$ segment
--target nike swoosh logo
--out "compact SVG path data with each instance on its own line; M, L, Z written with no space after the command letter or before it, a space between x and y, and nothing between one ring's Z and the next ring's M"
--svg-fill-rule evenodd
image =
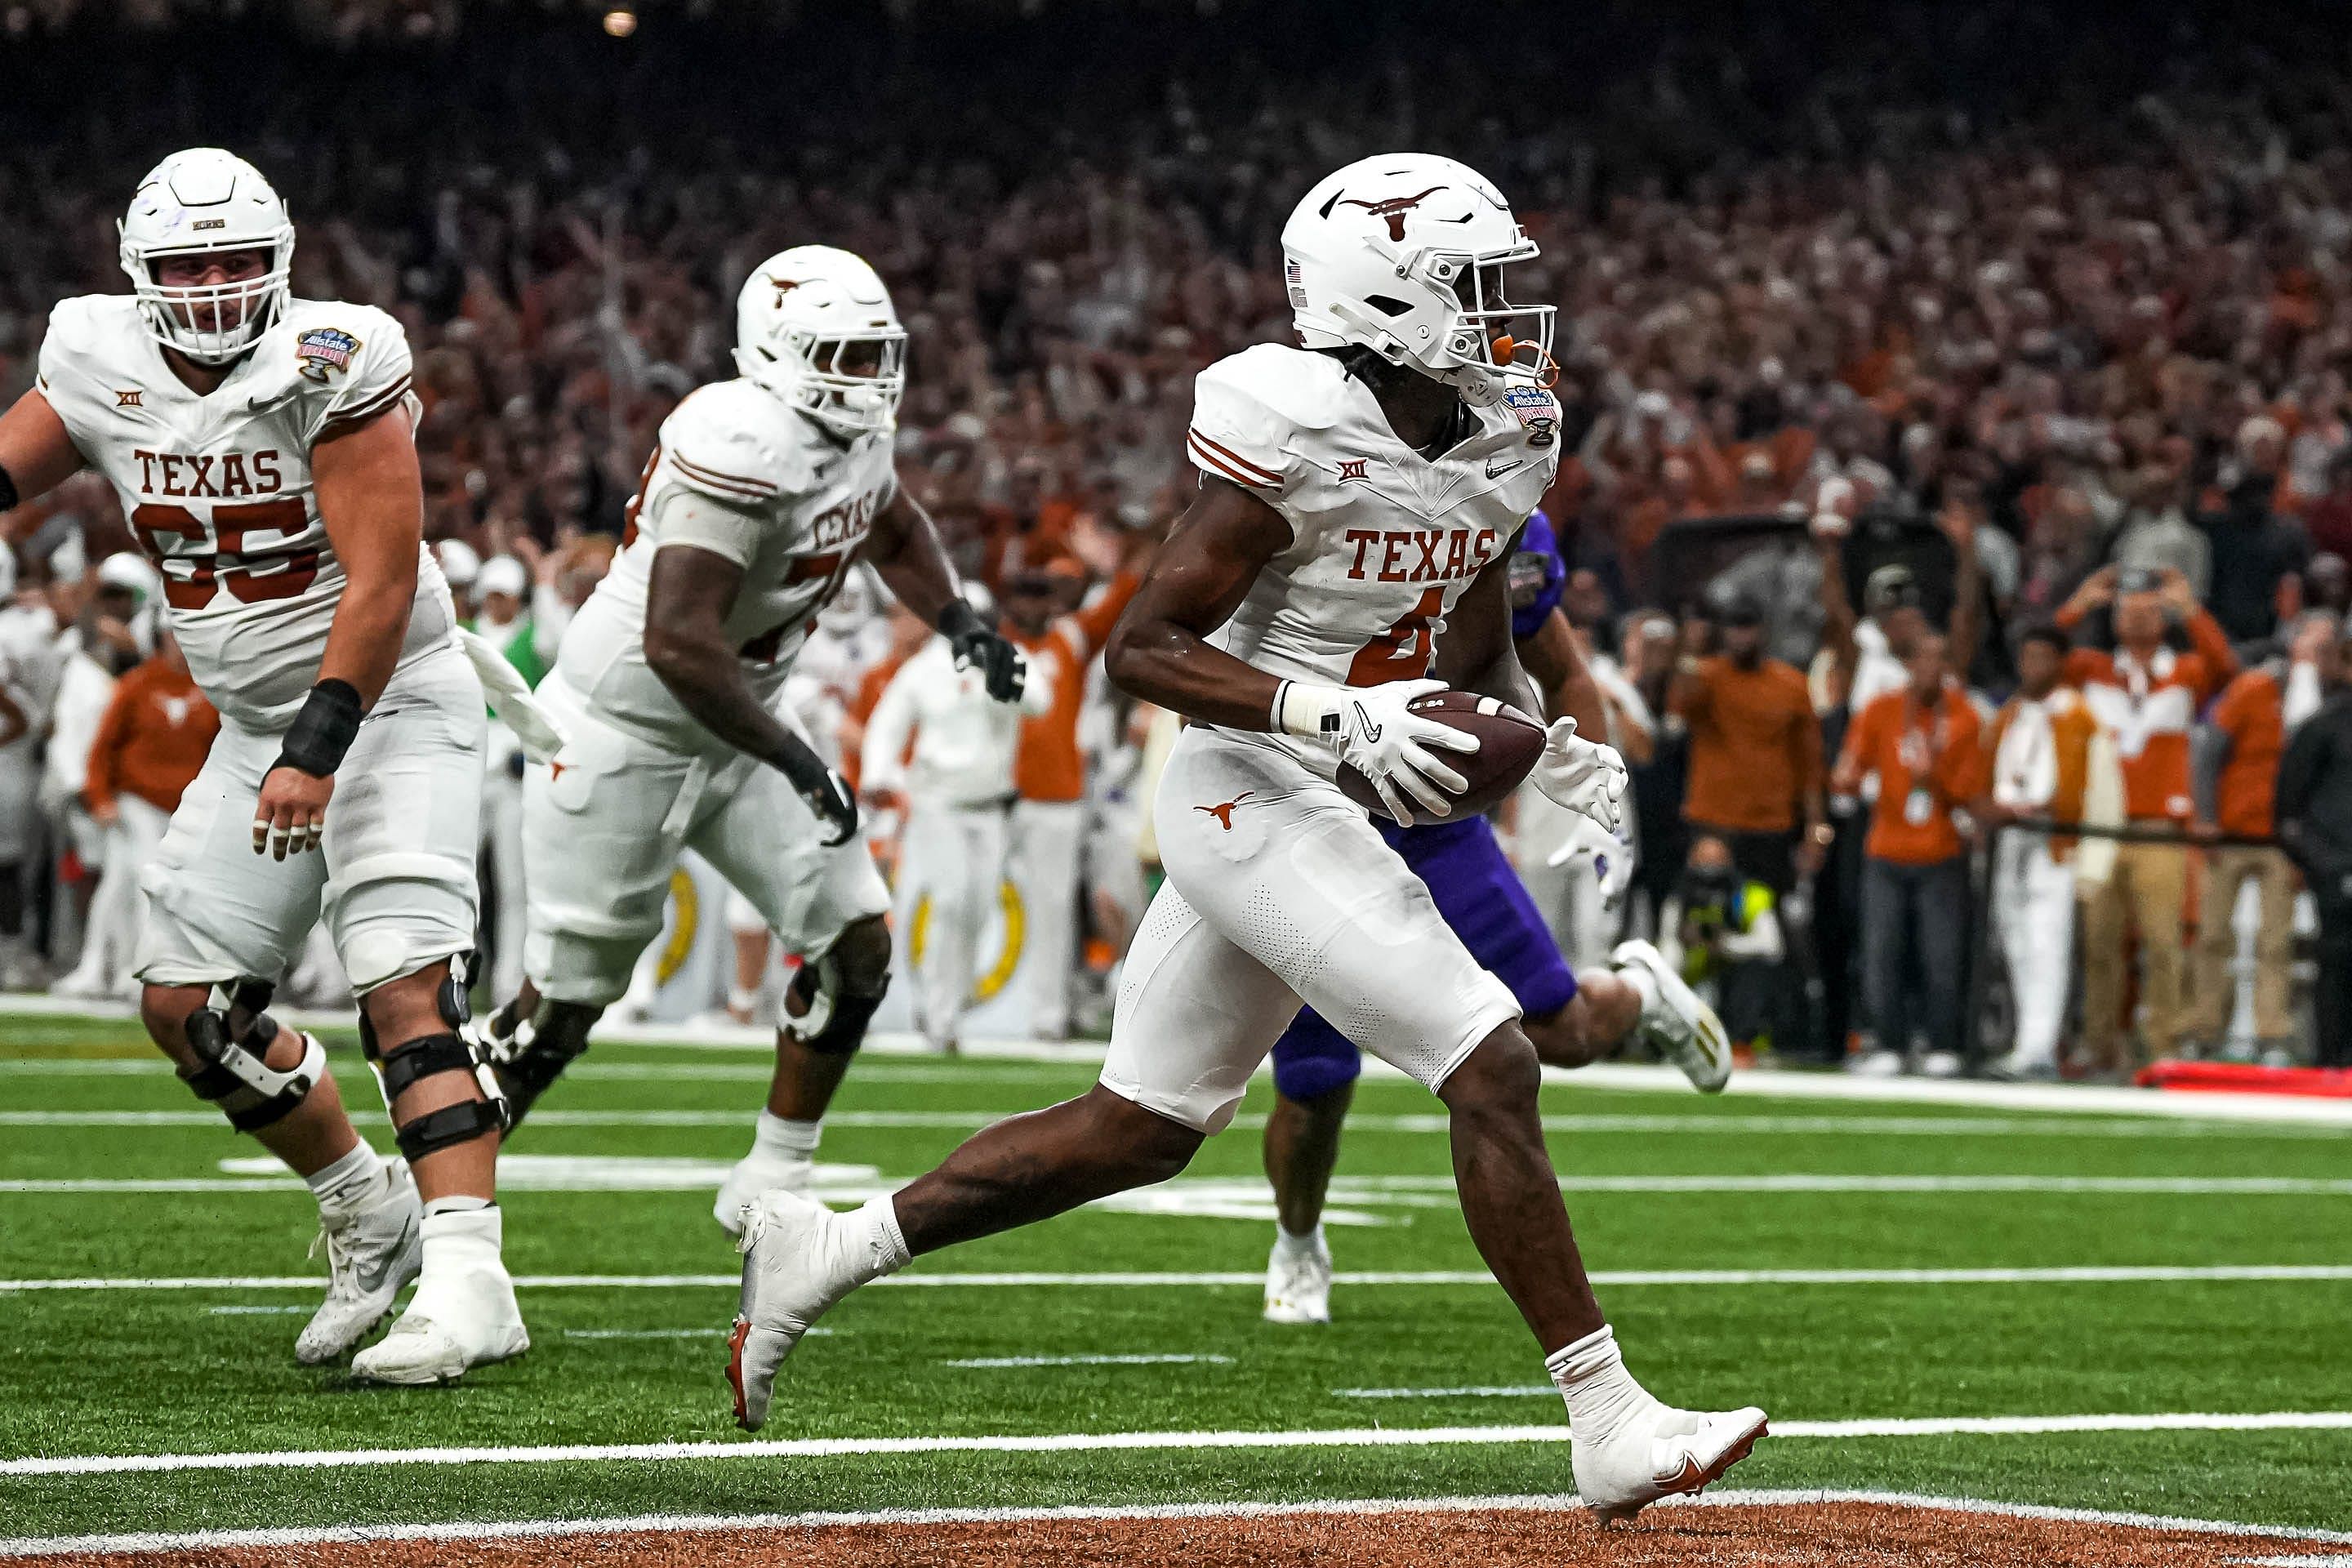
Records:
M1498 467L1491 458L1486 468L1486 475L1490 479L1498 478L1524 465L1525 460L1521 459L1505 463Z
M364 1292L373 1293L381 1288L408 1247L409 1239L418 1226L417 1217L413 1214L405 1217L402 1233L396 1243L381 1255L379 1266L372 1276L362 1273L360 1277L360 1286Z
M1378 744L1383 731L1381 726L1371 722L1366 710L1359 703L1354 705L1358 718L1360 731L1363 740L1369 743Z

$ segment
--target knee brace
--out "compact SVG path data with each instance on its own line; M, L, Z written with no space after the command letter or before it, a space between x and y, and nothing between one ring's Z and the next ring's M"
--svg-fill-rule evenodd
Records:
M262 982L245 981L214 987L206 1004L189 1014L183 1026L189 1047L205 1065L184 1079L199 1098L219 1106L235 1131L251 1133L276 1123L301 1104L328 1072L324 1049L315 1038L305 1035L303 1057L293 1068L282 1071L268 1067L265 1057L279 1028L265 1013L272 988ZM247 1020L240 1029L234 1016L241 1010Z
M362 1011L361 1028L362 1049L376 1073L387 1110L393 1116L396 1145L412 1164L426 1155L505 1130L511 1124L506 1097L483 1052L458 1033L470 1019L463 982L465 958L452 959L452 973L436 994L436 1009L453 1032L415 1038L381 1049L374 1030ZM455 1073L469 1073L484 1098L459 1101L402 1121L393 1104L412 1086L428 1078Z
M587 1031L602 1010L543 997L531 1016L518 1016L510 1005L494 1014L488 1021L488 1059L506 1098L509 1127L519 1126L534 1102L588 1047ZM583 1023L563 1016L565 1009L587 1015Z
M787 1016L787 1024L806 1049L818 1054L845 1056L856 1052L861 1046L872 1018L887 992L891 977L886 967L869 989L849 990L843 987L836 961L829 954L812 963L803 963L793 977L790 993L804 1004L804 1013L796 1018Z

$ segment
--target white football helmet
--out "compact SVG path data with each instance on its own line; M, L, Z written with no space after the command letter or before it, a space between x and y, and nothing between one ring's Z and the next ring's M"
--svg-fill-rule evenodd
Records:
M278 317L289 297L295 232L283 203L260 171L240 157L218 148L194 148L171 154L142 180L125 218L119 224L121 265L129 276L147 325L155 337L197 363L218 365L237 358ZM154 263L168 256L257 249L268 252L268 266L258 278L216 285L166 289L155 279Z
M757 267L739 294L737 365L740 374L828 426L848 435L891 430L905 384L906 334L881 279L865 260L841 248L811 245L784 250Z
M1512 383L1549 385L1558 373L1551 353L1555 306L1512 304L1504 292L1502 268L1538 255L1502 195L1485 177L1455 160L1426 153L1395 153L1360 160L1322 179L1297 205L1282 231L1286 288L1302 342L1310 349L1359 345L1454 385L1475 406L1496 403Z

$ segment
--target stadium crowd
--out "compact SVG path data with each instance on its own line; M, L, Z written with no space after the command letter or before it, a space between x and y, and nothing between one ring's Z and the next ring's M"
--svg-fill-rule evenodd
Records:
M1649 924L1716 990L1736 1033L1782 1056L1948 1070L1986 1048L1968 1005L1971 887L1987 887L2009 1007L1992 1047L2004 1070L2107 1074L2184 1047L2349 1062L2340 1011L2322 1040L2293 1021L2294 933L2316 928L2321 997L2352 989L2352 868L2307 799L2282 824L2273 793L2286 740L2338 688L2352 531L2352 101L2326 79L2214 45L2188 78L2132 84L2080 40L2026 76L2082 73L2106 95L1969 112L1949 95L1887 96L1951 42L1921 31L1912 58L1821 63L1780 96L1770 47L1748 50L1745 82L1696 53L1624 69L1576 114L1507 106L1450 144L1511 190L1544 252L1530 285L1560 303L1564 464L1547 504L1570 568L1564 607L1602 671L1635 777L1640 865L1627 896L1550 858L1541 812L1517 823L1521 857L1573 952L1601 952L1623 919ZM969 575L991 585L1031 647L1085 668L1133 568L1192 488L1180 452L1196 370L1287 326L1269 241L1296 193L1336 160L1388 142L1456 139L1434 116L1459 84L1358 58L1366 97L1195 35L1159 78L1073 103L964 92L1003 110L985 121L899 113L940 70L1018 82L1026 55L898 58L869 110L826 121L836 83L781 138L724 111L753 68L706 61L708 92L665 91L677 58L567 40L522 75L523 43L436 55L430 97L409 54L341 53L331 131L281 107L322 58L291 47L238 60L257 84L242 145L285 189L302 230L296 292L383 305L415 343L430 535L523 660L542 661L604 568L659 420L693 384L724 374L733 285L760 256L812 237L859 250L889 279L912 341L900 461ZM4 520L14 604L0 615L0 966L19 984L70 966L96 868L118 866L171 780L99 762L95 737L169 755L185 738L125 725L126 693L164 685L131 542L102 484L88 478ZM1096 682L1026 728L1008 782L1069 845L1072 961L1115 962L1150 868L1136 831L1154 725ZM161 132L97 121L0 152L0 396L21 392L55 299L116 287L110 219ZM802 695L851 763L891 671L919 647L877 602L843 611ZM1993 6L2018 47L2043 34L2028 7ZM2090 837L2001 831L2054 818Z

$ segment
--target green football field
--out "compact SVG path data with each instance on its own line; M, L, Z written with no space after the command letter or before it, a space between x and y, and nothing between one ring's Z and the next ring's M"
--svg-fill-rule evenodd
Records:
M785 1366L772 1422L756 1441L734 1431L723 1367L737 1258L710 1217L711 1188L745 1144L767 1071L762 1049L604 1042L540 1105L504 1170L507 1251L534 1342L529 1356L446 1390L381 1391L293 1364L290 1345L323 1276L309 1196L182 1089L129 1023L0 1014L0 1537L409 1521L982 1506L1547 1494L1570 1489L1563 1410L1515 1312L1481 1270L1453 1202L1442 1116L1414 1085L1367 1079L1344 1153L1329 1232L1342 1278L1328 1329L1264 1324L1257 1285L1272 1228L1256 1132L1272 1091L1261 1079L1238 1121L1175 1183L920 1263L837 1309ZM1552 1146L1584 1248L1633 1368L1662 1397L1690 1405L1765 1405L1776 1431L1727 1487L1883 1490L2345 1530L2352 1518L2352 1133L2334 1127L1686 1091L1560 1082L1544 1090ZM1085 1062L870 1054L853 1070L823 1146L824 1194L845 1205L918 1173L979 1124L1082 1090ZM377 1108L347 1037L334 1053L352 1105ZM362 1131L390 1147L380 1112Z

